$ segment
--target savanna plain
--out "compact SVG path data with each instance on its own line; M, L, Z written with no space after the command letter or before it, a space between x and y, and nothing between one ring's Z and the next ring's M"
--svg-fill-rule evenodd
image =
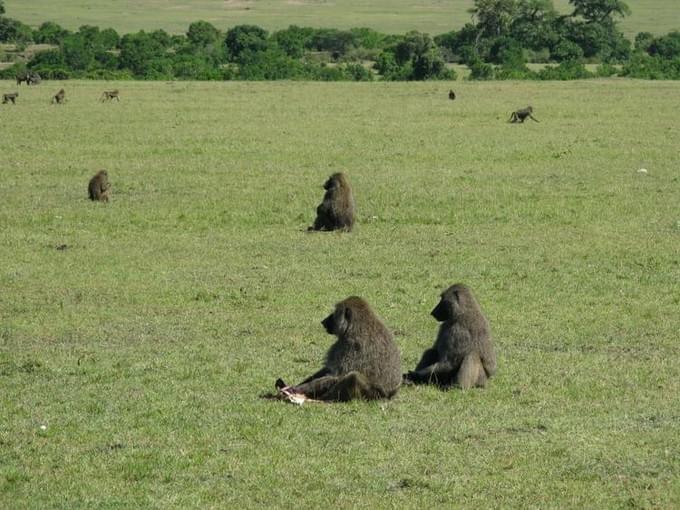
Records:
M680 131L676 109L680 83L593 79L586 82L338 83L48 82L21 90L17 104L0 106L0 507L5 508L597 508L680 508L680 367L678 351L680 324ZM406 387L391 401L293 405L263 398L278 376L294 383L318 369L332 340L319 324L337 301L354 294L365 297L394 332L407 371L434 340L438 324L429 314L442 290L456 281L471 285L490 321L500 368L485 390L440 390L433 387ZM354 186L359 221L353 233L307 233L327 175L345 170ZM113 195L108 205L87 200L87 180L99 169L108 169ZM510 112L531 103L539 123L507 124ZM99 103L104 88L120 88L121 103ZM50 106L49 97L64 86L67 104ZM458 99L445 97L453 85ZM6 92L17 86L0 82Z
M185 33L190 22L200 20L208 21L221 29L241 24L254 24L271 31L283 29L291 25L347 29L366 26L387 33L405 33L412 29L435 35L459 29L471 19L470 9L474 6L473 0L373 0L369 2L362 0L179 0L81 0L5 0L6 9L12 16L36 28L46 20L54 21L71 30L87 24L106 28L111 27L122 33L160 29L175 33ZM632 13L622 20L621 27L626 36L632 40L638 32L646 31L658 35L680 29L680 17L677 0L625 0ZM553 4L560 13L569 14L575 8L566 0L553 0Z

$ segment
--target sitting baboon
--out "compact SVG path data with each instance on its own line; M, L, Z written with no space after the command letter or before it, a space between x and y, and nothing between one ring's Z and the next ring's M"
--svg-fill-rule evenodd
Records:
M450 90L448 94L449 99L451 100L455 100L456 98L455 92L452 90Z
M25 81L28 86L29 82L29 75L26 73L19 73L16 75L16 79L17 85L21 85L21 83Z
M470 289L462 284L455 284L442 293L440 302L431 313L435 319L442 322L434 346L425 351L415 370L404 375L404 382L421 383L431 383L443 386L457 385L464 390L474 386L484 387L487 381L496 371L496 356L491 338L489 325Z
M88 192L90 200L108 202L109 198L111 185L108 181L108 174L106 170L101 170L90 179L88 186Z
M2 104L6 104L10 102L10 100L12 104L16 104L15 102L17 97L19 96L19 92L13 92L15 93L3 94L3 97Z
M63 104L65 100L65 92L63 88L55 94L52 99L52 104Z
M401 384L400 353L391 333L376 315L366 301L360 297L352 296L336 304L335 310L321 322L328 333L337 336L337 340L330 348L327 353L325 366L320 370L297 385L288 387L281 380L277 380L277 387L290 394L303 394L310 398L329 401L348 401L355 398L372 399L392 398L397 392Z
M351 231L353 227L355 219L355 204L351 187L346 175L342 172L331 174L323 186L326 191L321 204L316 208L317 216L313 225L307 229L318 231L320 230L329 231L338 229L346 231Z
M115 98L118 101L120 101L119 95L119 91L120 90L116 89L115 90L107 91L106 90L103 92L100 100L103 102L106 101L110 101Z
M527 117L528 117L536 122L540 122L532 116L533 109L532 106L527 106L527 107L516 111L512 113L510 118L508 122L515 123L520 122L518 123L523 123Z

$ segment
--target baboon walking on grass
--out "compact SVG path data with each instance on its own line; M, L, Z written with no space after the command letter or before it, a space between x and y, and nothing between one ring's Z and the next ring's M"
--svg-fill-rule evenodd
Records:
M19 95L18 91L13 93L3 94L3 97L2 104L6 104L10 102L13 104L16 104L16 99L17 99Z
M313 225L308 228L309 231L325 231L338 230L351 231L355 221L355 204L352 190L346 175L341 172L331 175L324 184L325 193L322 202L317 208L317 216Z
M119 95L119 91L120 90L116 89L115 90L107 91L106 90L103 92L100 100L103 102L106 101L110 101L114 99L114 98L118 101L120 101Z
M524 123L527 117L530 118L536 122L540 122L535 118L534 118L532 114L533 110L532 106L527 106L527 107L516 111L512 113L510 118L508 122L513 123Z
M320 370L297 385L289 387L280 380L276 382L279 389L295 394L302 394L310 398L329 401L347 401L358 398L369 399L390 399L396 394L401 384L400 353L391 333L374 312L365 300L359 297L354 296L337 303L333 312L321 322L328 333L336 336L337 340L330 348L327 354L325 366Z
M488 322L470 289L462 284L455 284L442 293L440 302L431 313L435 319L442 322L434 346L424 352L420 361L414 370L404 375L404 381L419 384L430 383L445 386L456 385L463 389L485 386L488 378L496 373L496 358Z
M94 175L89 182L88 187L88 193L90 200L108 202L109 198L111 185L108 181L108 174L106 170L102 170Z

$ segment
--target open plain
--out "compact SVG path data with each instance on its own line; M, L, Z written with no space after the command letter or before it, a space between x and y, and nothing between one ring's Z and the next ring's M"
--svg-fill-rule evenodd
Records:
M612 80L562 82L344 83L49 82L21 90L16 104L0 106L0 508L24 508L677 508L680 504L680 365L678 358L680 315L680 138L676 107L680 83ZM294 383L319 368L331 339L319 324L337 301L353 294L364 296L394 332L406 371L433 342L438 324L429 314L443 288L459 280L472 287L490 321L498 355L499 371L485 390L443 391L430 387L404 387L392 401L298 406L261 398L279 377ZM359 219L352 234L306 233L328 174L347 171L355 191ZM106 168L113 188L109 204L87 200L88 179ZM508 124L509 112L529 104L540 123ZM120 88L121 103L99 103L103 89ZM64 86L66 104L50 105L50 96ZM0 82L3 93L17 89L14 82ZM453 86L458 99L446 99Z

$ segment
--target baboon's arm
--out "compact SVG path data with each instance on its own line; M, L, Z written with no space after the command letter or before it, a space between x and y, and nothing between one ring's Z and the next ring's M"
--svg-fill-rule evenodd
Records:
M330 370L326 367L323 367L322 369L307 378L300 383L300 385L302 385L311 382L312 380L320 378L330 374Z

